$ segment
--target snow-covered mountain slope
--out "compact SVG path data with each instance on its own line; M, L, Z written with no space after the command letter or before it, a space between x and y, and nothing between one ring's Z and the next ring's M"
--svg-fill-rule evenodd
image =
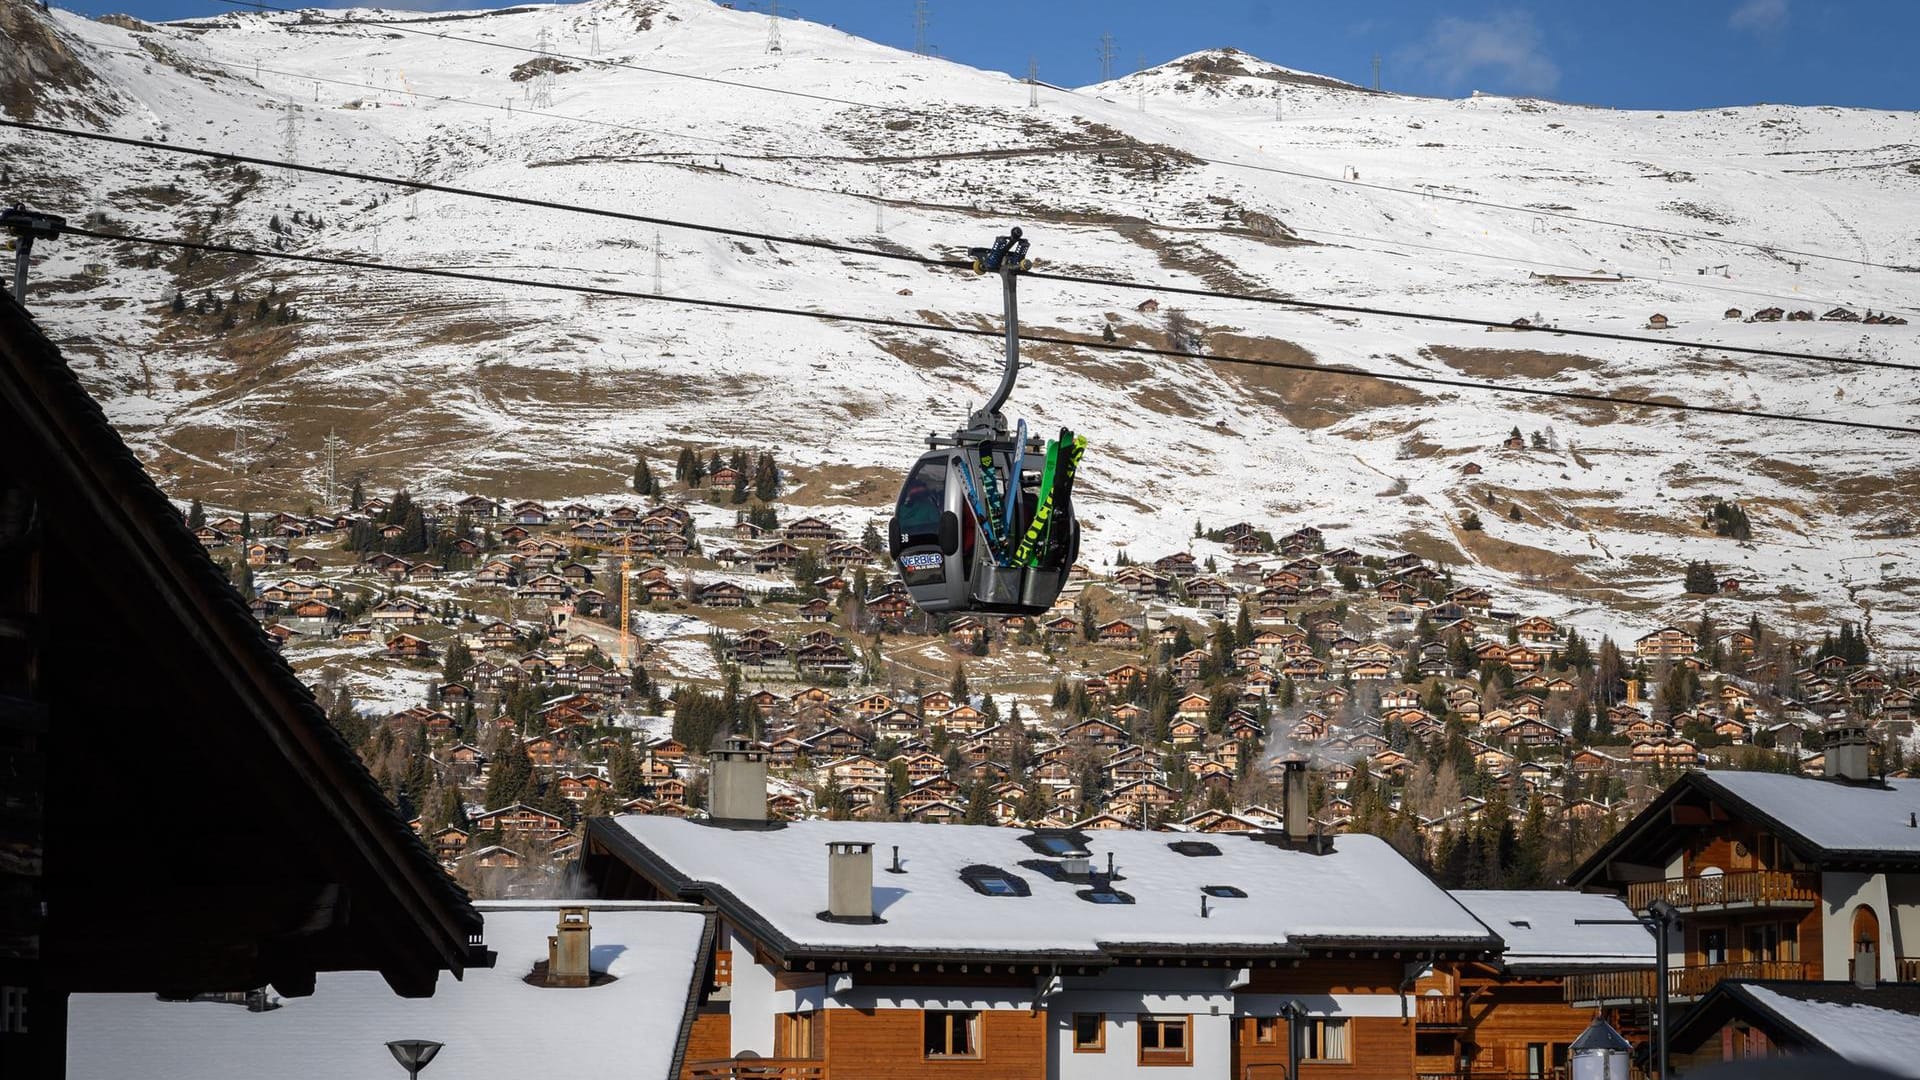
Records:
M790 20L768 53L769 19L698 0L610 0L486 13L235 14L159 27L0 3L59 66L0 51L0 100L9 116L672 218L944 256L1021 224L1045 267L1119 278L1634 332L1662 313L1674 337L1920 363L1915 326L1725 320L1728 307L1913 312L1919 265L1917 115L1770 106L1653 115L1494 97L1442 101L1378 93L1222 49L1070 93L1024 83ZM197 260L70 238L44 248L33 301L170 490L238 508L318 502L327 432L344 440L343 469L419 491L561 498L616 494L637 449L775 447L795 472L794 501L859 525L881 510L927 431L955 426L997 375L995 342L662 303L205 256ZM1920 566L1903 526L1920 491L1920 455L1909 437L1502 396L1100 351L1035 348L1012 405L1039 427L1067 422L1093 439L1081 490L1092 558L1219 550L1191 538L1194 523L1319 524L1334 542L1424 552L1539 609L1619 634L1698 612L1677 596L1683 562L1702 557L1748 584L1719 617L1870 618L1882 648L1920 647ZM998 288L970 275L707 234L1 131L5 196L118 228L650 292L981 326L998 323ZM1208 351L1901 423L1915 417L1912 372L1517 334L1033 280L1024 286L1021 315L1033 329L1162 345L1177 307ZM247 301L238 326L169 311L167 300L241 288ZM1741 501L1755 523L1750 544L1711 536L1698 523L1713 497ZM269 284L305 318L287 326L251 314ZM1498 450L1511 427L1551 435L1551 449ZM1619 283L1544 284L1554 272L1625 274ZM554 69L550 106L532 107L541 67ZM1681 233L1757 242L1775 251L1711 243Z

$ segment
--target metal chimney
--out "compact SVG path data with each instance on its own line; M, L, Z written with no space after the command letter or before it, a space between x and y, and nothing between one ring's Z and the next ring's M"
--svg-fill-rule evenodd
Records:
M764 822L768 820L767 805L767 767L765 750L755 749L750 740L736 737L728 739L725 748L713 750L710 755L709 800L709 817L716 821Z
M827 916L835 921L872 922L874 916L872 898L873 887L872 844L867 842L847 841L828 842L828 901Z
M584 987L590 984L591 931L589 909L582 907L561 908L556 933L549 936L549 953L546 984L553 987Z
M1311 812L1309 806L1307 779L1307 759L1298 753L1283 758L1282 795L1283 826L1290 846L1304 846L1309 843L1312 830Z

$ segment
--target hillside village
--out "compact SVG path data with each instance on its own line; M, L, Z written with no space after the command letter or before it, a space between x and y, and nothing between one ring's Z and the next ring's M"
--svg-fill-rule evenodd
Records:
M1698 596L1702 618L1620 643L1524 610L1414 553L1328 547L1319 528L1195 522L1194 551L1126 553L1100 570L1080 565L1054 611L1042 617L925 616L911 606L882 551L878 523L844 515L782 518L773 456L685 449L672 468L639 458L631 500L552 504L479 495L430 502L355 493L339 514L187 515L198 539L241 583L264 630L315 686L337 724L451 871L484 896L550 894L577 850L583 821L608 812L700 816L710 751L739 737L767 755L769 810L779 818L940 822L1050 828L1259 832L1282 824L1275 780L1288 757L1311 762L1315 829L1376 832L1451 886L1520 887L1553 884L1681 772L1706 766L1818 774L1824 734L1836 725L1870 724L1880 772L1903 774L1920 673L1877 667L1856 627L1771 626L1738 611L1745 583L1696 564L1676 589ZM412 700L356 701L352 684L397 673ZM1703 516L1703 529L1748 530L1740 508L1721 502ZM678 642L646 630L677 624Z
M0 1077L246 1078L639 1076L645 1080L1572 1080L1577 1063L1640 1080L1789 1054L1797 1074L1825 1076L1844 1062L1920 1079L1920 568L1911 441L1919 112L1804 104L1648 109L1381 86L1295 70L1225 46L1126 68L1103 30L1100 82L1075 87L960 62L929 44L920 2L911 53L765 4L604 0L468 11L220 7L169 23L0 0L0 207L0 429ZM1763 40L1730 1L1707 19L1751 56Z

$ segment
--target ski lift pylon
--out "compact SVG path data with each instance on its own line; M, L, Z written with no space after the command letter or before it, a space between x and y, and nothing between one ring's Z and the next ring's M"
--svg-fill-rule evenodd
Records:
M1006 330L1002 377L990 398L952 436L930 435L928 448L906 474L889 527L888 545L913 604L930 613L970 611L1003 614L1037 614L1049 610L1063 589L1078 553L1080 533L1072 508L1072 485L1086 441L1066 429L1047 442L1028 438L1024 420L1012 432L1001 410L1012 392L1019 371L1017 281L1030 268L1029 243L1016 226L989 247L969 250L975 273L998 275L1002 280Z

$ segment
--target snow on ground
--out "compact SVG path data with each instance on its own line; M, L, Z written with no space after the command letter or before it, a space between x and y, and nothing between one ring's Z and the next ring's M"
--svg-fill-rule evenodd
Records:
M281 155L289 115L300 160L568 202L942 256L1021 223L1044 270L1640 333L1657 311L1677 338L1919 363L1914 326L1724 320L1726 307L1915 312L1912 275L1885 267L1920 265L1914 113L1767 106L1653 114L1493 97L1446 100L1373 93L1231 53L1201 54L1080 91L1044 91L1037 109L1017 81L790 21L778 57L764 54L765 17L696 0L601 0L462 16L362 11L293 16L234 13L181 25L127 29L56 11L52 22L101 81L48 94L86 97L116 134ZM329 429L346 439L348 467L420 492L624 500L636 450L667 476L677 447L772 449L803 484L785 515L818 514L854 534L884 509L927 432L954 427L996 380L995 342L668 303L698 297L966 325L997 324L997 289L968 275L628 222L264 170L241 178L173 156L3 133L0 144L30 201L77 218L99 209L118 227L652 292L656 261L664 300L621 299L311 267L242 268L234 278L77 240L45 245L38 308L164 485L242 500L313 498ZM1682 564L1703 557L1749 585L1715 614L1867 619L1883 653L1920 648L1917 546L1896 534L1920 485L1913 438L1375 383L1114 352L1041 348L1031 354L1011 407L1042 432L1067 423L1092 439L1078 495L1092 565L1192 548L1192 524L1320 525L1334 544L1423 551L1514 604L1621 638L1700 610L1677 596ZM1206 352L1908 424L1917 400L1905 371L1510 333L1029 279L1021 310L1032 329L1163 345L1176 306L1201 329ZM250 330L224 342L165 313L173 288L260 290L273 280L309 319L279 344ZM566 59L549 107L533 111L513 68L531 58L487 43L585 54L597 20L605 66ZM613 62L922 110L905 114L693 84ZM1714 496L1740 500L1756 523L1752 543L1716 537L1697 527ZM1533 273L1623 273L1621 283L1545 285ZM1544 449L1495 450L1512 426L1553 435ZM236 474L270 477L277 494L241 495ZM699 507L701 528L730 525L731 507ZM1457 528L1473 510L1487 531Z
M650 643L656 656L664 657L664 667L677 677L692 680L718 680L722 675L708 636L714 627L695 615L642 610L633 613L634 631L640 640Z

